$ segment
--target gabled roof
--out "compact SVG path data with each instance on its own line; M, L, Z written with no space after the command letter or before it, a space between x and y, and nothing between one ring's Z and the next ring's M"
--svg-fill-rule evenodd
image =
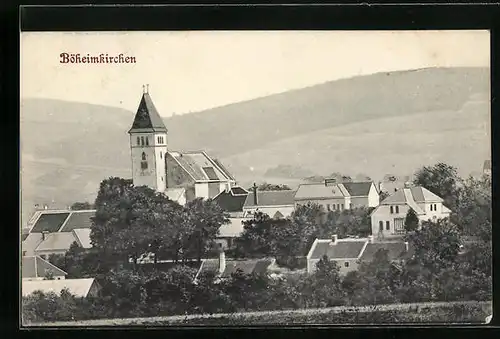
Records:
M42 251L63 250L68 250L73 242L77 241L78 242L73 232L57 232L55 233L51 233L47 234L45 239L36 247L35 251Z
M42 211L39 216L35 223L31 229L30 233L40 233L45 231L48 232L57 232L61 227L67 219L71 212L72 211Z
M226 212L238 212L243 210L243 206L245 202L248 192L240 187L233 187L229 192L223 191L216 196L213 200Z
M266 206L273 206L290 205L294 205L294 197L296 192L291 190L283 190L279 191L257 191L257 205L254 204L254 193L250 192L247 196L243 207Z
M374 243L368 243L366 247L361 256L360 260L368 262L372 261L377 251L383 249L387 251L389 261L401 259L406 256L406 246L404 242L376 242Z
M45 277L47 273L51 273L55 276L65 276L67 273L62 270L54 265L38 256L23 256L21 264L22 278L41 278Z
M91 229L89 228L76 228L78 229L73 229L74 236L78 244L83 248L87 249L92 248L91 240L90 237Z
M325 255L330 259L351 259L359 257L366 243L366 240L347 240L339 239L334 243L330 240L319 240L316 244L311 255L310 259L321 259Z
M138 132L167 132L166 128L163 121L157 111L148 93L143 93L139 106L129 133Z
M42 233L29 233L27 237L22 243L22 251L26 253L26 255L30 256L34 255L35 251L38 246L42 241L42 237L43 237Z
M52 280L48 280L22 281L22 295L27 296L38 290L39 290L45 293L53 292L59 294L64 289L68 289L70 293L78 297L86 297L89 293L92 286L95 282L95 278L89 278L85 279L74 279Z
M203 151L198 152L167 152L195 181L234 181L234 180L229 172L219 166L220 162L216 163L208 154Z
M244 218L230 218L229 221L231 221L227 224L222 225L219 229L219 233L218 237L221 238L231 238L238 237L243 233L244 229L243 225L243 221L247 219Z
M346 188L350 195L351 196L357 197L362 196L368 196L371 188L373 184L372 182L350 182L346 183L343 183L344 187Z
M92 219L95 215L96 210L89 210L87 211L72 211L68 219L65 224L60 230L60 232L69 232L77 228L81 229L86 228L90 229L92 225Z
M387 198L383 200L381 204L403 204L407 202L407 196L411 196L415 202L422 203L443 202L443 199L423 187L419 186L415 187L401 189L387 197Z
M337 198L341 198L345 197L345 192L337 185L329 185L327 186L323 183L312 183L310 184L303 184L299 185L295 195L295 200L310 199L318 199Z

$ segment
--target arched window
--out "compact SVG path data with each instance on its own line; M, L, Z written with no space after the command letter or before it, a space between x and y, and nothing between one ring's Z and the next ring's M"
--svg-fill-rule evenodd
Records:
M144 143L144 138L145 137L141 136L141 145L144 146L145 142Z
M388 221L386 221L386 230L390 230L390 222Z
M395 209L396 213L399 213L399 206L395 206Z
M393 214L394 213L393 206L390 206L390 213Z
M382 231L383 231L383 221L379 221L379 230Z
M137 145L140 145L140 138L138 135L137 140Z
M146 155L143 151L142 156L142 161L146 161Z
M146 146L149 146L149 137L146 137Z
M162 159L162 152L160 150L160 159Z

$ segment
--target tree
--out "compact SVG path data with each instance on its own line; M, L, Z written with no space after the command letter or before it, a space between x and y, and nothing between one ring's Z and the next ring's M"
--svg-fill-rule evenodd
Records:
M457 226L447 219L439 219L435 221L423 221L421 228L412 233L406 235L405 239L413 245L414 249L415 259L423 266L435 271L448 266L456 261L460 249L461 239Z
M412 232L418 229L419 221L418 217L415 212L412 208L410 208L407 213L405 219L405 228L406 232Z
M335 306L343 304L343 298L344 294L342 290L340 274L340 269L337 263L328 259L326 255L320 259L316 265L317 268L310 280L311 288L313 292L313 299L315 304L320 307L324 307Z
M452 209L454 209L457 190L457 184L460 180L455 167L442 163L438 163L432 166L424 166L415 173L414 184L420 186L424 187L433 193L444 199L446 205Z
M291 190L291 189L288 185L284 184L271 184L265 182L257 186L258 191L276 191L287 190ZM252 192L253 191L253 187L248 188L248 190Z
M194 253L199 263L201 263L201 259L208 249L212 246L221 226L221 225L229 223L228 215L221 209L217 203L210 199L206 200L198 198L187 203L185 207L186 214L185 215L188 227L191 231L189 243L192 245L187 249Z
M171 246L175 238L175 231L178 227L179 215L182 210L181 206L170 200L164 195L144 186L134 187L131 181L119 178L109 178L101 183L99 192L95 202L96 210L90 237L94 248L98 251L104 260L111 260L127 263L130 258L136 264L139 257L147 253L152 253L157 257L158 252Z
M94 206L88 202L76 202L72 204L70 208L72 210L90 210L94 208Z

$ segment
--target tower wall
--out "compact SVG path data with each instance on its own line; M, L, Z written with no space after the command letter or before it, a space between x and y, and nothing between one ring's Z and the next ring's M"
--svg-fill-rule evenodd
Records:
M130 140L131 150L132 172L133 182L135 186L147 186L157 191L163 192L166 188L167 180L165 176L165 157L167 150L167 146L166 133L130 133ZM158 140L160 136L163 140Z

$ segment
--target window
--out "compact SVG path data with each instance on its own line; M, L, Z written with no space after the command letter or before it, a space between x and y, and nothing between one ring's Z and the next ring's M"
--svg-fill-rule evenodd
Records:
M160 144L161 144L161 138L159 135L157 138L157 143Z
M163 183L164 178L163 180L163 176L161 176L161 180Z
M351 202L349 206L350 208L351 210L353 208L353 204Z
M140 145L140 138L138 135L137 140L137 145Z
M149 146L149 137L146 137L146 145Z
M396 213L399 213L399 206L395 206L395 209Z
M383 231L383 221L379 221L379 231Z
M344 204L341 204L341 210L345 209L344 208Z
M146 170L148 167L147 161L142 161L141 164L141 168L142 170Z
M390 206L390 213L393 214L394 213L393 206Z
M160 150L160 159L162 159L162 152Z
M144 143L144 138L145 137L141 136L141 145L144 146L145 142Z
M390 230L390 222L388 221L386 221L386 230Z
M331 211L331 209L330 204L327 204L327 210L330 211Z
M344 265L346 268L349 267L349 262L346 261L344 264Z
M142 154L142 161L146 161L146 155L143 151Z
M434 204L434 211L437 211L437 206L438 205Z

